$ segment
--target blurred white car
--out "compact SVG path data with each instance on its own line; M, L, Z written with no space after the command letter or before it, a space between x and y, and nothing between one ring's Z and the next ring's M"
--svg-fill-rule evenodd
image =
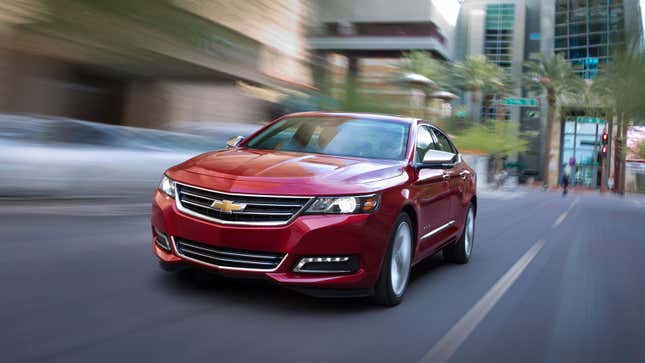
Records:
M142 196L146 198L155 189L159 176L167 168L190 157L209 150L223 148L228 137L246 130L245 136L254 125L229 125L219 128L208 136L171 132L158 130L117 126L69 119L6 115L0 115L0 198L48 197L59 198L82 197L125 197Z

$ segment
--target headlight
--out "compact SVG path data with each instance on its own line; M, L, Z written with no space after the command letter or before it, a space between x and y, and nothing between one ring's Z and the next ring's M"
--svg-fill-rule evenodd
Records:
M171 179L164 175L161 180L158 189L160 190L169 196L169 197L174 198L176 193L175 190L175 182Z
M315 200L310 207L306 210L305 214L343 214L370 213L375 211L378 209L380 200L380 195L376 194L360 196L325 197L320 197Z

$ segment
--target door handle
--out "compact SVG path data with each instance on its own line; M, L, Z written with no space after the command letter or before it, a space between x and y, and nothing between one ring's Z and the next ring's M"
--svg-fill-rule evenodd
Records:
M464 181L471 173L469 171L465 170L461 172L460 171L459 175Z
M445 182L449 182L451 176L449 175L451 174L445 173L443 175L443 181Z

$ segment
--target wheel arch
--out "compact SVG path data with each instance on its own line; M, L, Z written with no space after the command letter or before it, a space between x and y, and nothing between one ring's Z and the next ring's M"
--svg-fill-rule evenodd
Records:
M471 204L472 202L474 215L476 218L477 214L477 196L475 195L473 195L471 199Z
M401 211L402 213L406 213L409 217L413 225L412 224L413 236L413 256L414 258L414 253L416 250L417 245L418 241L418 218L417 213L414 207L410 204L405 204L407 205L404 205Z

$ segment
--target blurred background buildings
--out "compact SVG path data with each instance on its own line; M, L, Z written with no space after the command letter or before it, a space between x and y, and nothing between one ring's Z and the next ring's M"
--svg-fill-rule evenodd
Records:
M308 7L297 0L212 1L100 0L27 0L1 2L0 11L3 15L2 35L4 52L2 74L3 112L42 114L129 125L164 128L174 121L211 121L242 122L265 119L269 106L265 100L248 96L256 87L268 87L272 89L308 89L312 87L304 34ZM242 81L250 87L238 87Z
M586 80L593 80L604 65L611 61L612 54L625 45L626 32L637 30L638 38L642 39L642 20L639 0L465 0L461 9L457 40L457 60L473 54L485 54L489 60L509 69L515 80L522 80L523 65L537 54L549 55L554 53L562 56L571 63L576 74ZM531 174L539 175L544 163L548 163L551 171L549 184L556 185L570 161L574 163L574 183L597 189L601 184L601 164L597 159L601 146L601 135L608 123L608 118L602 115L600 108L590 109L589 104L580 105L575 102L562 102L561 112L555 120L550 141L551 156L547 159L543 151L546 109L547 103L543 96L540 105L510 108L506 119L520 123L519 131L538 133L539 137L529 139L528 150L518 155L518 162L525 171L536 171ZM615 147L610 147L606 162L605 185L613 178ZM517 83L510 94L515 97L537 97L530 93L526 80ZM495 101L482 105L482 117L496 114ZM577 93L582 94L586 91L582 85ZM608 129L609 134L616 134L616 129Z
M524 78L525 64L539 54L562 54L580 78L593 81L612 55L625 41L626 27L636 23L642 38L641 12L638 0L353 0L254 0L244 1L208 0L7 0L0 2L0 113L70 118L110 124L201 133L202 127L263 122L287 112L317 109L386 112L433 118L452 132L459 132L468 118L480 123L495 118L517 127L510 133L523 137L527 145L522 151L506 153L505 159L516 167L520 180L541 179L545 163L550 167L549 184L556 186L567 164L574 159L575 183L590 188L600 188L602 175L598 158L601 131L612 121L601 109L564 102L556 115L549 144L550 155L547 159L544 152L547 99L532 90L531 81ZM510 80L503 89L490 91L478 99L458 85L438 84L435 80L402 73L411 51L419 51L444 64L451 65L481 55L507 72ZM605 185L618 178L614 155L619 155L613 142L619 134L614 124L604 176ZM643 168L631 166L629 172L640 173ZM422 91L432 83L433 94Z
M410 89L398 83L398 71L403 54L414 50L427 52L437 59L450 62L454 60L455 34L455 26L460 4L458 0L402 0L395 3L385 0L362 0L354 1L332 0L317 0L312 3L315 16L309 38L313 61L319 71L317 77L319 86L331 88L329 92L338 97L351 97L351 91L360 92L362 97L368 97L375 103L385 102L394 108L410 106ZM441 114L441 104L433 104L433 112Z

